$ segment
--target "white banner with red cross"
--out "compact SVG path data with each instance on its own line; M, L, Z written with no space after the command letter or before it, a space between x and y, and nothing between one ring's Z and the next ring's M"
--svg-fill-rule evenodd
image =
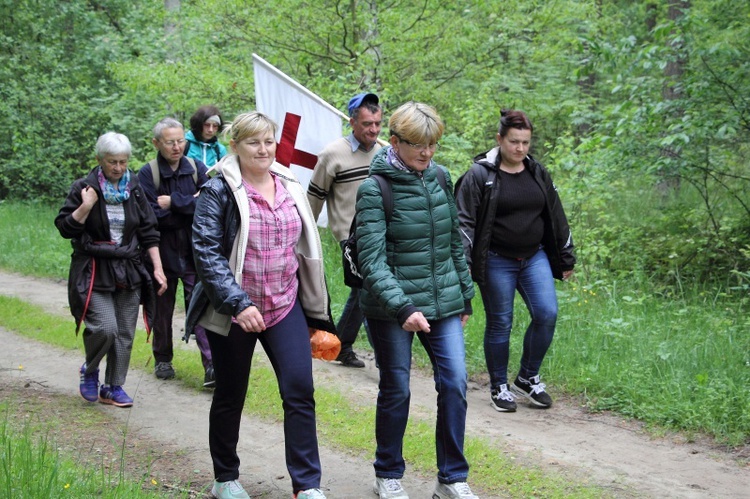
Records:
M342 136L342 119L348 120L347 116L266 61L253 53L256 109L272 118L279 127L276 138L278 143L276 157L277 162L290 168L306 190L312 175L312 171L317 161L317 154L329 143ZM325 215L326 210L322 209L319 225L326 225Z

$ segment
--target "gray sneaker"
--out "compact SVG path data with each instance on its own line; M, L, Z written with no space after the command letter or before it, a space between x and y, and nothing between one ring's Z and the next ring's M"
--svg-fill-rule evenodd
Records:
M211 495L217 499L251 499L238 480L231 480L233 481L221 482L215 481L211 490Z
M391 478L376 478L373 487L373 492L381 499L409 499L408 495L401 485L400 480Z
M157 362L155 366L154 372L156 377L164 380L171 379L175 377L175 372L172 366L171 362Z
M478 496L474 495L466 482L458 482L450 484L445 484L438 482L432 496L432 499L479 499Z
M294 499L326 499L326 497L323 493L318 487L314 489L310 489L298 492L294 497Z

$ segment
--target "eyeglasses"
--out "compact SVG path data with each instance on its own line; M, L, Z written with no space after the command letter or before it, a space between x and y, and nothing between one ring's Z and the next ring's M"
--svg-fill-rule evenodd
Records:
M411 148L420 152L427 151L427 150L432 151L436 151L439 147L439 143L435 143L427 145L428 144L418 144L410 142L402 138L398 134L393 134L398 138L400 142L404 143Z
M104 162L107 166L112 167L120 166L123 167L127 167L129 160L120 160L108 159L104 159Z
M170 148L176 146L174 145L182 146L186 143L186 139L178 139L180 140L176 140L162 141L163 144Z

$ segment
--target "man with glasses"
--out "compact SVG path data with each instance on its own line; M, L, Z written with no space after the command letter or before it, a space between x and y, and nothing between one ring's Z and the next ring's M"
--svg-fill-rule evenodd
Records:
M158 229L161 235L159 247L167 282L167 291L157 298L153 330L152 349L155 361L155 376L160 379L174 379L175 371L172 365L173 355L173 318L178 284L178 280L182 280L184 301L186 310L196 279L192 250L192 225L198 191L208 179L206 166L202 162L183 156L186 143L184 128L180 122L172 118L164 118L154 126L152 142L157 150L157 156L138 171L138 179L158 219ZM204 329L198 326L195 330L196 341L200 351L205 372L204 387L213 388L215 382L210 350Z
M381 146L377 141L381 130L382 114L377 95L369 93L360 93L349 100L348 108L352 133L329 143L320 154L308 187L307 195L316 220L319 215L325 201L327 206L328 224L333 234L342 246L349 235L349 231L354 214L357 190L359 186L369 174L370 163ZM352 349L362 323L367 327L359 307L359 289L352 288L336 327L342 346L337 360L346 367L364 368L365 364Z

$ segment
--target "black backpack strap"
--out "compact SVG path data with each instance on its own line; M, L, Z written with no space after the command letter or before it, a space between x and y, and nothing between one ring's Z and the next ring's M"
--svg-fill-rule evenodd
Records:
M389 178L378 174L374 174L370 176L375 179L379 185L383 202L386 223L389 225L393 210L393 204L392 191Z
M443 189L446 191L448 190L447 183L444 170L438 166L436 166L437 170L436 175L437 173L437 178Z

